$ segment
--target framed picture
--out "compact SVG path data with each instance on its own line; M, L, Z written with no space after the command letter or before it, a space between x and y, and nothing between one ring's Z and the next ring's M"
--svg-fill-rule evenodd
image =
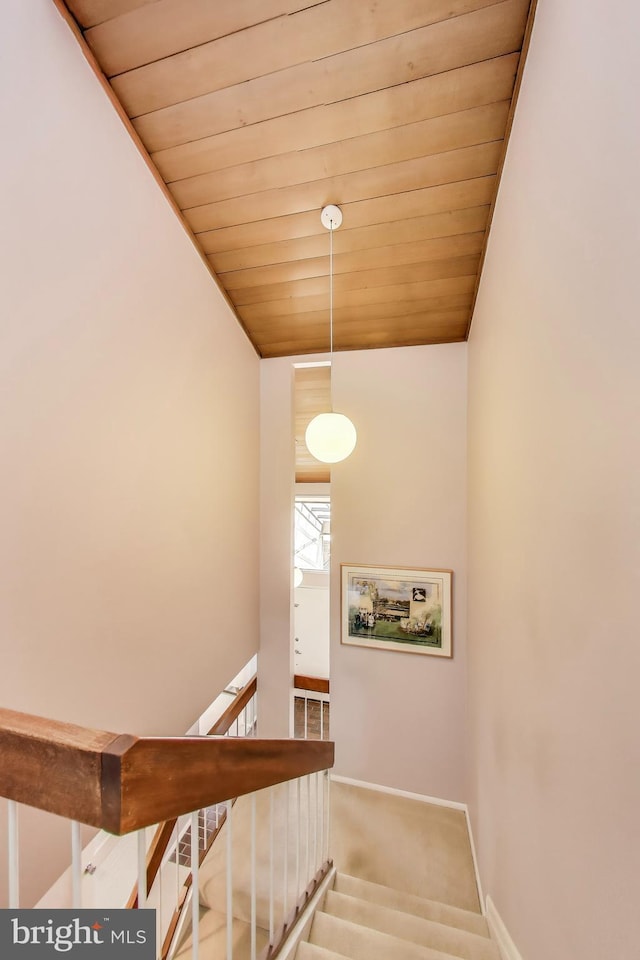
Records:
M341 640L343 644L444 657L452 657L452 571L341 564L341 609L342 625Z

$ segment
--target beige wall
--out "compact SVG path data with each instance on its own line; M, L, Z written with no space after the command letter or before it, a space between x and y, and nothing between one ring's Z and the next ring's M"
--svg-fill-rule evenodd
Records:
M260 737L288 737L292 731L293 647L293 510L295 479L295 453L293 426L293 366L290 357L260 361L261 416L260 441L261 456L260 577L260 638L258 704Z
M0 37L2 84L2 317L0 331L0 646L0 705L111 729L145 733L181 733L254 652L258 642L258 478L259 374L258 359L164 199L51 2L7 0Z
M640 343L637 296L640 147L635 63L640 11L631 1L616 6L558 0L540 4L494 223L469 346L469 491L470 495L469 628L472 753L472 811L483 882L525 960L630 960L637 956L640 925L638 912L640 775L638 599L640 595L640 433Z
M334 358L334 408L351 416L358 431L358 444L352 457L332 468L332 570L331 733L336 742L336 772L349 777L455 801L466 800L466 664L466 344L343 353ZM452 660L340 645L339 563L451 568L454 572L454 655Z

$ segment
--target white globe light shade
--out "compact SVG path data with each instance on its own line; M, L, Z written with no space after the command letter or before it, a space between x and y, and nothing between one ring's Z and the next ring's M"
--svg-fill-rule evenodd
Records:
M293 582L295 588L299 587L303 581L303 571L298 567L294 567L293 576Z
M351 420L343 414L330 412L332 413L321 413L312 419L306 429L305 440L307 448L314 458L326 463L333 463L341 461L347 458L355 448L357 437L356 429Z

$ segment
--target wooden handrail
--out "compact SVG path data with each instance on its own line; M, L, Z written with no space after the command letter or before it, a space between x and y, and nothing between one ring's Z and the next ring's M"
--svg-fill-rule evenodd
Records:
M332 742L224 737L141 738L78 727L0 708L0 752L4 758L0 772L0 796L121 835L241 795L333 766L335 749Z
M254 675L248 683L241 690L208 732L208 736L219 736L227 733L244 708L255 694L257 689L257 677Z
M296 674L294 677L294 690L304 690L328 694L330 693L330 683L329 679Z
M159 824L149 847L147 855L147 892L150 892L172 838L177 819L173 818L165 822ZM257 690L257 675L254 675L248 682L237 694L220 717L209 731L207 736L217 736L226 734L247 704L255 694ZM127 904L128 908L136 907L138 898L137 887L133 891Z
M103 754L121 738L117 734L90 729L0 708L0 796L97 826L101 825L102 792L101 779Z

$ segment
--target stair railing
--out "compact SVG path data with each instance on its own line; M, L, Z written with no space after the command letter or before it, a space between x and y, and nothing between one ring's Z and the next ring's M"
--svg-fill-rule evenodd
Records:
M256 699L257 678L255 674L236 695L234 699L209 730L206 736L255 736L257 724ZM177 822L175 818L159 825L147 851L147 895L151 889L160 868L163 859L170 848ZM127 908L137 908L137 886L127 903ZM214 838L206 838L208 845L205 849L205 853ZM216 820L216 827L219 827L219 814ZM181 839L178 835L176 843Z
M146 860L147 864L146 874L147 902L162 868L171 860L175 862L174 872L178 873L175 908L169 916L161 917L158 926L158 939L162 939L161 959L166 960L170 957L184 918L184 910L191 896L192 884L191 861L191 842L192 828L188 817L186 823L181 823L178 817L159 824L147 850ZM242 689L237 691L234 698L209 730L206 736L255 736L257 729L257 677L255 673ZM199 867L203 862L226 819L226 808L218 804L199 813L198 827ZM138 908L138 883L126 903L127 908ZM189 871L180 877L179 864L188 861Z
M235 923L244 922L250 931L249 958L257 960L259 937L264 943L264 957L273 958L331 865L328 853L329 811L329 768L333 766L334 744L325 741L273 740L229 736L158 738L114 734L0 709L0 795L8 799L8 841L9 909L19 908L19 804L26 804L71 820L73 908L82 907L82 874L80 824L85 823L119 836L138 832L138 906L155 906L158 915L163 913L162 884L152 899L163 871L158 871L150 887L145 828L176 821L175 836L179 839L180 818L189 817L191 882L191 945L174 938L166 956L189 948L191 960L198 960L200 913L199 873L204 862L198 838L204 810L224 804L225 822L217 827L226 834L226 958L233 960ZM234 826L233 799L242 797L250 821L248 910L234 904ZM268 868L258 876L256 807L269 807ZM165 936L158 936L158 958L167 947ZM258 885L263 893L258 905Z
M330 695L330 681L325 678L294 674L294 726L296 738L329 740Z

